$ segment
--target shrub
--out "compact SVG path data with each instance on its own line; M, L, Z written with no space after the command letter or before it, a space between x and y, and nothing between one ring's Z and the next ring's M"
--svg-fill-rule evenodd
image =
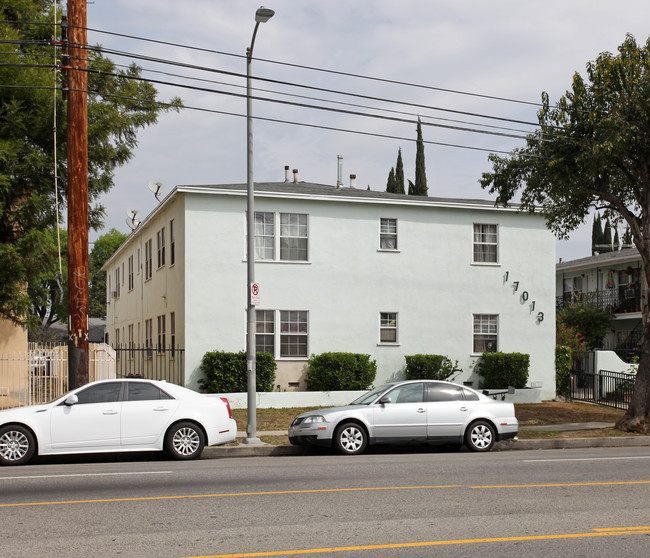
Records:
M566 346L557 345L555 353L556 381L556 393L568 397L570 394L571 368L572 352L571 348Z
M206 379L199 379L199 385L204 392L211 393L232 393L247 392L247 353L243 351L236 353L232 352L215 351L204 354L200 367ZM273 391L277 366L273 356L269 353L256 353L256 392L269 392Z
M477 373L483 378L479 385L479 389L507 389L510 385L517 389L524 388L528 380L529 358L529 354L515 353L507 353L495 352L493 353L484 353L479 361L477 368Z
M353 353L329 352L318 355L312 355L308 362L308 369L306 377L307 390L314 391L361 390L369 388L375 380L376 372L376 361L370 359L370 355Z
M407 380L425 379L438 380L445 380L450 377L453 373L460 370L457 361L453 362L447 357L443 355L427 354L417 354L415 355L409 355L405 356L406 363L405 376Z
M610 313L590 305L578 303L574 303L563 307L557 314L558 325L559 323L578 330L583 336L582 340L587 349L592 349L600 346L603 339L609 330L612 317Z

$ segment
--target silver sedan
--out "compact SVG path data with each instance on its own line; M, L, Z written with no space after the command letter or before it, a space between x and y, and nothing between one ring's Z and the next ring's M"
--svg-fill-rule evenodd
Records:
M346 406L316 410L301 414L293 420L289 429L289 441L295 445L314 445L332 447L340 453L350 455L362 453L369 444L396 444L417 442L435 444L447 444L459 447L464 443L471 451L489 451L496 441L517 437L518 425L513 403L497 401L477 391L461 385L442 381L417 380L391 383L375 388Z

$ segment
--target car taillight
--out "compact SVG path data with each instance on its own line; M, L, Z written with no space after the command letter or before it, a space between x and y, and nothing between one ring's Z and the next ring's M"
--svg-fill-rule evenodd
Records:
M223 397L219 398L223 401L227 409L229 417L230 418L232 419L232 414L228 399Z

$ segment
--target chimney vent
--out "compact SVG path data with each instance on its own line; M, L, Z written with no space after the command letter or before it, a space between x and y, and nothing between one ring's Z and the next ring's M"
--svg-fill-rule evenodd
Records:
M285 182L289 182L290 180L289 169L290 169L289 165L285 165Z
M350 177L350 188L355 188L356 186L356 174L351 174Z
M298 169L293 169L294 180L293 181L294 183L298 183Z

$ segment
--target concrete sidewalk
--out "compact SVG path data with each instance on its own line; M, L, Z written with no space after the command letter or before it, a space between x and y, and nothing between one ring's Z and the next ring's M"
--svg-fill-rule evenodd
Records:
M524 426L519 430L576 432L576 437L566 438L511 440L507 440L496 443L493 451L527 450L536 449L563 449L597 447L631 447L650 446L650 436L591 437L580 437L579 432L589 430L613 427L614 423L589 422L585 423L570 423L554 425ZM262 443L258 445L239 444L238 446L220 446L206 447L202 454L202 459L211 459L233 457L292 456L312 455L316 453L326 451L321 448L285 445L274 445ZM258 437L265 436L286 436L286 431L257 432ZM238 432L236 437L241 438L246 436L246 432Z

